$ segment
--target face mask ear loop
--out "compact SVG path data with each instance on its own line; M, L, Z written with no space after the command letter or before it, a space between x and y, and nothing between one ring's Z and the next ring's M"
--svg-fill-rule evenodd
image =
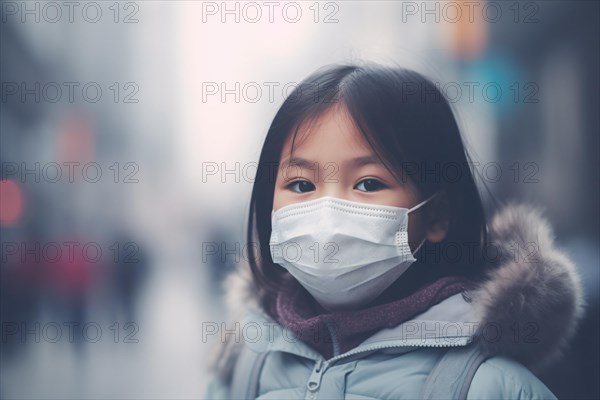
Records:
M415 257L418 252L422 246L423 246L427 239L425 237L418 246L413 253L413 257Z
M437 195L439 193L435 193L420 203L408 210L407 214L408 213L412 212L418 209L424 205Z
M437 195L439 193L435 193L420 203L410 209L407 213L407 214L411 212L416 210L424 205ZM426 241L425 237L418 246L413 253L413 257L417 258L415 256Z

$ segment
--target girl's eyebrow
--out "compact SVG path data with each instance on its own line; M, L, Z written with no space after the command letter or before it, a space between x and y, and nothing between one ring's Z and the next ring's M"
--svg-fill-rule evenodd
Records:
M281 167L284 168L288 166L297 166L301 168L310 169L314 169L318 167L318 162L308 160L303 158L297 157L292 157L285 160L281 163ZM352 165L358 167L371 164L382 164L381 160L373 155L366 155L347 160L344 163Z
M352 159L347 162L351 164L352 164L356 166L362 166L370 164L382 164L381 160L373 155L369 155L367 156L363 156Z
M292 157L287 160L286 160L281 163L281 168L285 168L288 166L297 166L301 168L308 169L314 169L318 166L317 162L312 161L297 157Z

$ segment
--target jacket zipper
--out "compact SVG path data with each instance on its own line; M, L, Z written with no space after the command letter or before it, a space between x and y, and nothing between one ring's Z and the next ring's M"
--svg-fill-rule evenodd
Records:
M308 390L305 399L312 400L316 398L316 394L319 390L322 376L325 370L325 364L327 363L320 359L316 361L316 362L312 372L307 382L307 388Z
M325 361L325 367L322 369L325 370L329 364L337 361L342 358L365 352L387 348L404 347L404 346L385 344L377 344L361 349L356 350L351 350L343 354L339 355L339 343L337 339L335 324L333 320L326 319L325 322L330 334L332 338L334 357ZM433 344L419 345L419 347L454 347L469 344L462 341L457 341L458 343L443 344L445 343Z
M328 368L330 366L341 359L360 353L388 348L402 347L404 346L392 345L377 345L356 351L350 351L332 358L328 360L320 359L317 360L310 375L306 385L308 390L307 390L305 398L307 400L314 400L320 388L322 377L325 372ZM432 345L418 346L421 347L453 347L462 346L462 343L456 344L453 344L446 345Z
M326 320L325 322L332 340L333 346L334 357L328 360L325 360L321 358L317 360L309 378L307 382L307 391L305 399L310 400L314 400L319 390L323 374L330 365L344 358L364 352L366 352L388 348L403 347L405 346L379 344L357 350L352 350L340 355L339 354L339 345L335 331L335 327L334 322L330 320ZM454 347L464 345L461 341L460 343L422 345L418 347Z
M367 352L386 348L405 347L405 345L400 346L398 345L389 345L381 344L379 345L375 345L362 349L356 350L352 350L340 355L334 357L326 361L326 366L341 359L364 352ZM419 345L415 347L454 347L466 345L462 342L447 344L435 344Z

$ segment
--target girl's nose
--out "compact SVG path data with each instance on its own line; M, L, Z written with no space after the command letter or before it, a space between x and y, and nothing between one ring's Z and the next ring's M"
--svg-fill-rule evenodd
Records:
M345 189L339 182L329 182L323 185L321 194L323 197L328 196L342 199L349 200L347 191Z

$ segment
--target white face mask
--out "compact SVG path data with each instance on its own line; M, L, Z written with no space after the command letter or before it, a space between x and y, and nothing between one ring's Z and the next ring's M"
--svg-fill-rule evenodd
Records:
M408 241L408 215L429 201L434 195L411 209L355 202L328 196L283 207L272 213L272 232L269 244L273 261L288 270L321 305L330 311L360 307L372 301L401 276L416 259L411 252ZM417 248L415 254L424 243L424 239Z

